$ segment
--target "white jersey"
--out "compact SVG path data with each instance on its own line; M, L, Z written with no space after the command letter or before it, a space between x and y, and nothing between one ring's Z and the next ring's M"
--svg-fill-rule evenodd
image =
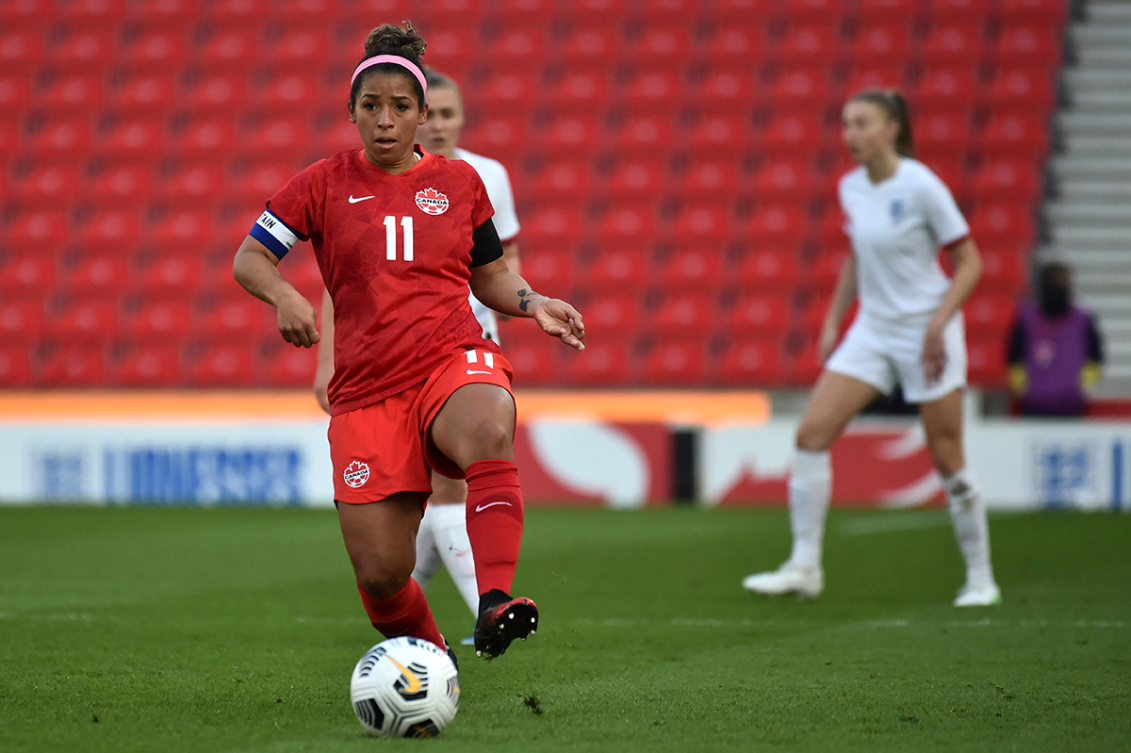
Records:
M476 170L483 182L495 212L492 219L500 239L504 245L514 240L518 234L520 229L515 209L512 189L506 168L496 160L458 148L455 151L456 158L468 162ZM484 337L498 342L498 330L495 312L470 295L470 301L475 315L484 328Z
M943 301L951 283L939 264L939 249L968 236L969 228L946 185L921 162L902 157L894 174L878 184L873 184L862 166L846 174L839 182L838 197L846 218L846 232L851 242L856 261L859 305L863 315L888 321L925 322Z

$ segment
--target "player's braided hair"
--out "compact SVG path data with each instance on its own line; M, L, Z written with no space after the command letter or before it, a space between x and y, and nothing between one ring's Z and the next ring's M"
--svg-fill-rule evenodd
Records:
M849 101L859 101L871 103L881 108L889 118L896 121L900 127L895 144L897 152L902 156L914 159L916 155L908 107L905 98L897 89L867 89L852 96Z
M422 58L427 48L427 44L409 21L405 19L403 27L392 24L384 24L373 29L368 35L364 45L365 53L360 62L378 55L394 55L404 58L419 68L423 68ZM410 80L417 95L419 107L424 108L424 91L419 82L406 69L391 63L382 63L366 69L359 74L351 86L350 99L351 106L355 103L358 92L364 79L375 72L394 73L402 74Z

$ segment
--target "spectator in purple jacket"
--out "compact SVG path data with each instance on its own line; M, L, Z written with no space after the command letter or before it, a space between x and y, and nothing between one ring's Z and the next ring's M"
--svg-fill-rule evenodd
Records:
M1052 262L1044 265L1039 272L1037 300L1027 302L1021 306L1010 337L1008 353L1011 387L1020 400L1022 414L1033 416L1078 416L1084 413L1087 402L1087 390L1098 381L1103 358L1101 340L1094 317L1089 311L1074 305L1070 270L1064 263Z

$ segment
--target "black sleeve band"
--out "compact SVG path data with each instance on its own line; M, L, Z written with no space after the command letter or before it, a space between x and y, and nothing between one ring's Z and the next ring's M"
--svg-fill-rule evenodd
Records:
M503 256L503 247L492 219L489 219L473 231L473 247L471 251L471 267L478 267L494 261Z

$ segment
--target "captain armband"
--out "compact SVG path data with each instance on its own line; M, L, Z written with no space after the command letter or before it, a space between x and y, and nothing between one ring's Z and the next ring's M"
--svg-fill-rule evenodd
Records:
M276 216L269 210L265 210L253 226L249 234L262 244L278 258L282 259L294 246L301 239Z

